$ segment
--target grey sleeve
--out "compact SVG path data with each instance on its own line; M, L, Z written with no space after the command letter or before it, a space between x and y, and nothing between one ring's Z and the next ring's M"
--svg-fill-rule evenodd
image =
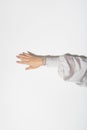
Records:
M82 56L69 54L68 53L63 55L57 56L49 56L51 55L45 56L46 63L45 66L50 67L57 67L58 69L58 73L64 80L74 82L79 85L82 85L87 86L87 58L86 56Z
M58 67L58 64L59 56L54 56L49 55L45 56L45 66L48 67Z

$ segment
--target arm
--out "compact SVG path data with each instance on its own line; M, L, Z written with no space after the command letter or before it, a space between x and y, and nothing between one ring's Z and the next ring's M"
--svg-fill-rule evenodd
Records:
M87 87L87 57L83 56L69 54L59 55L61 56L57 56L45 55L47 56L36 55L32 53L29 52L27 53L20 54L16 57L22 60L21 61L17 61L17 63L25 64L30 65L25 69L27 70L31 69L35 69L43 65L47 66L48 67L56 67L58 68L58 72L61 77L65 80L67 80L73 82L74 82L81 85L82 84L86 84Z

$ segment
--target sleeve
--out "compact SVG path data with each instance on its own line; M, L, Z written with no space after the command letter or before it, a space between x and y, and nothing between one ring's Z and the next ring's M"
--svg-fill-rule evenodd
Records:
M86 86L87 86L87 57L85 56L73 55L68 53L63 55L57 56L51 56L49 55L45 56L45 61L46 59L45 64L45 66L50 67L57 67L58 69L58 73L64 80L74 82L79 85Z

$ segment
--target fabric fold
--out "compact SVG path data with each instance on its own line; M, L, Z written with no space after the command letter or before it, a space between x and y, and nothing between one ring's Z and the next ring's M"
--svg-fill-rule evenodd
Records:
M87 86L87 57L84 56L74 55L68 53L66 54L57 56L53 56L49 55L45 56L46 63L45 66L50 67L57 67L58 69L58 74L66 81L70 81L75 83L79 85L86 86Z

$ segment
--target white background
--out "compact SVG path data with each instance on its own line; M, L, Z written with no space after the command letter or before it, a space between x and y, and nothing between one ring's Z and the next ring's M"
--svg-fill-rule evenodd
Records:
M34 70L25 70L26 65L21 65L16 63L17 60L16 55L23 52L30 51L36 54L41 55L58 55L67 53L87 55L87 0L14 0L0 0L0 80L0 130L61 130L87 130L87 88L78 86L73 83L63 81L58 75L56 68L48 68L44 66Z

